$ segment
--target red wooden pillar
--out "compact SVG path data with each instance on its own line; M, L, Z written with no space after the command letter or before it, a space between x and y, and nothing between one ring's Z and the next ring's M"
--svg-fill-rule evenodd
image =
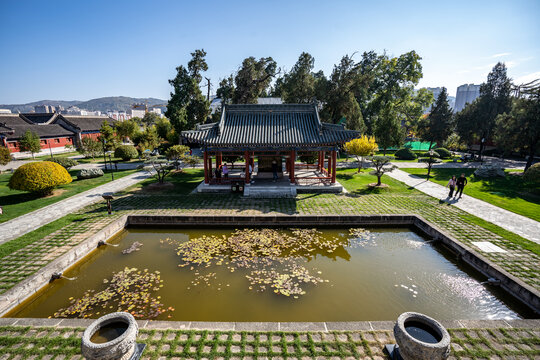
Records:
M295 167L296 153L293 149L290 154L290 173L289 171L290 182L294 184L295 182Z
M246 184L250 182L251 181L249 171L250 159L250 155L248 151L245 151L245 180Z
M213 175L212 168L212 158L210 152L207 156L208 160L208 175L209 179L212 179Z
M336 177L337 161L337 154L336 150L333 150L332 153L332 173L331 182L333 185L336 181Z
M332 174L333 167L332 163L333 157L332 158L332 153L330 152L328 160L328 175L331 176Z
M322 152L320 150L318 153L318 157L317 168L320 172L322 169L322 164L321 166L322 160L321 161L322 156Z
M322 158L321 167L321 171L325 169L325 151L322 151L321 154L321 160Z
M206 149L204 152L203 150L203 155L204 161L203 159L204 167L204 180L205 184L209 184L208 167L208 155Z
M221 151L217 153L216 158L216 166L218 169L221 164L222 166L222 153Z

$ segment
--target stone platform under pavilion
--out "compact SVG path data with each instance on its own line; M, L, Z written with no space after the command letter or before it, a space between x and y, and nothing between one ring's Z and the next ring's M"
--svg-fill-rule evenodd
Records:
M291 197L300 192L342 192L343 188L336 180L337 151L341 145L359 136L357 131L347 130L341 125L322 123L315 104L249 105L225 105L219 122L201 125L195 130L182 132L182 136L190 143L199 143L203 152L204 174L204 182L197 188L197 192L230 192L234 186L239 187L245 196L262 197ZM229 170L228 177L218 177L215 170L226 163ZM309 159L313 164L300 163L298 159ZM273 181L273 169L277 169L278 180ZM250 163L252 172L246 169Z

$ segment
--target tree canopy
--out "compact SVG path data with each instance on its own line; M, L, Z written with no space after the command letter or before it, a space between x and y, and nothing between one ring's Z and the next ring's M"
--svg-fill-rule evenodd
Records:
M443 87L435 103L432 107L429 115L425 117L418 123L417 130L418 135L425 141L430 142L430 150L433 143L442 145L442 143L451 135L454 126L453 119L453 113L448 102L448 96L446 88Z
M199 87L199 83L201 80L201 73L207 70L208 66L204 58L207 53L203 50L197 50L191 54L192 58L188 63L187 69L181 65L176 68L177 73L174 79L169 80L169 84L173 87L165 115L170 119L172 125L177 133L186 130L190 130L194 128L197 123L204 123L210 113L209 103Z
M34 132L30 130L26 130L25 132L19 141L19 146L21 152L27 151L31 153L33 158L35 153L39 153L41 150L41 144L40 137Z
M511 82L507 75L507 70L505 64L498 62L488 75L487 81L480 86L480 96L472 103L466 106L462 111L457 114L456 119L457 131L460 137L468 143L472 143L476 141L481 141L480 153L482 153L484 143L481 139L486 141L492 137L495 126L495 120L499 114L509 113L511 109Z

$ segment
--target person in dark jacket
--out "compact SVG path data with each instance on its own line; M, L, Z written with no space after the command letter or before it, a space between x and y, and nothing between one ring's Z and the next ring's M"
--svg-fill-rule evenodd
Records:
M276 161L274 160L273 159L272 163L273 181L276 182L278 178L278 166Z
M458 196L458 192L459 194L459 198L463 197L462 196L465 185L467 185L467 178L466 178L464 173L462 173L460 177L456 180L457 189L456 193L454 197Z

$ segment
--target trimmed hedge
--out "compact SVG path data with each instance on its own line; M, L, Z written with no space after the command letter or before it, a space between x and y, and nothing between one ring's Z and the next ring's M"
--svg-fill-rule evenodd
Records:
M394 154L394 155L396 159L405 160L413 160L417 158L417 155L409 148L404 148L397 150Z
M0 165L7 165L12 159L11 154L8 148L4 147L5 146L0 146Z
M58 158L54 158L48 161L56 163L62 166L67 169L71 169L70 168L79 164L77 161L69 158L64 157L60 157Z
M115 149L114 156L118 158L120 158L124 161L128 161L139 156L137 149L134 146L130 145L120 145Z
M48 161L44 161L40 162L34 162L22 165L16 170L9 180L8 187L12 189L38 193L45 195L51 193L54 188L59 185L67 184L72 182L72 178L64 167L56 163Z
M440 158L443 159L448 159L452 157L452 155L450 151L445 148L437 148L433 150L438 153Z
M430 156L429 152L426 152L422 154L422 157L428 158L430 157L437 158L441 158L440 154L437 151L433 150L433 154L434 155Z
M525 172L523 176L523 180L527 183L536 186L540 186L540 163L535 163L537 164L534 164Z
M104 175L104 172L99 168L85 168L83 169L82 169L78 172L77 177L79 179L88 179L93 178L100 177Z

